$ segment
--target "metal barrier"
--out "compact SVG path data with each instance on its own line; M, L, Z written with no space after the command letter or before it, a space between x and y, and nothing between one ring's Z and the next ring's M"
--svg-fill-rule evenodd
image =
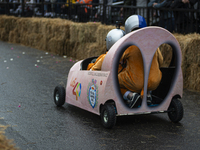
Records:
M200 33L200 10L196 9L156 9L145 7L127 6L123 5L123 1L115 3L111 5L107 5L104 3L99 3L83 4L71 3L59 2L60 0L48 0L43 0L38 3L33 3L32 0L29 3L24 0L20 0L20 2L17 0L13 0L13 2L8 2L11 0L0 0L0 14L14 15L20 17L30 17L34 16L39 17L47 17L68 19L77 22L90 22L88 21L97 22L101 22L108 25L114 25L116 21L122 21L123 24L127 17L133 14L137 14L143 16L146 20L148 26L160 26L167 29L171 32L175 32L184 34L191 33Z

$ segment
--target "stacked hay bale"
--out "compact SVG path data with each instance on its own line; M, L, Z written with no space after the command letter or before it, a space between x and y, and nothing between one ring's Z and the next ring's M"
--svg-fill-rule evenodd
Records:
M191 89L196 91L200 91L200 35L198 34L190 34L184 36L185 46L182 50L183 55L182 57L183 61L182 62L182 66L184 82L184 88Z
M107 34L109 30L113 29L113 26L107 26L105 29L105 26L99 23L96 23L91 22L87 23L72 23L70 26L70 39L71 49L71 51L69 46L66 54L76 58L78 59L82 59L93 56L97 56L101 54L106 52L106 47L105 40L106 34ZM66 44L66 48L67 50L67 46Z
M182 53L182 63L183 81L184 88L196 91L200 91L200 48L200 35L198 34L187 34L189 35L174 34L174 35L179 43ZM162 44L160 47L161 51L163 55L164 61L164 65L166 68L170 64L172 56L172 49L170 45L166 44Z
M8 140L4 135L4 130L7 128L5 126L1 125L0 126L0 149L3 150L17 150L17 149L13 143L13 141L12 140Z
M9 38L9 42L22 44L26 46L30 46L39 49L58 54L63 55L63 50L65 43L66 39L69 39L69 27L70 21L65 21L61 19L56 19L36 18L19 18L16 23L16 28L10 32Z
M17 18L15 17L9 17L2 15L4 16L0 16L0 39L3 41L8 41L9 39L9 35L10 31L14 29L16 24Z

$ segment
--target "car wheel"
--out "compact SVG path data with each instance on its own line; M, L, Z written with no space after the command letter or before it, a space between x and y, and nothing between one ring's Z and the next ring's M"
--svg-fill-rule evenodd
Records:
M104 127L107 128L113 128L111 127L115 126L116 120L116 112L114 106L110 104L106 104L102 107L101 114L101 121Z
M54 100L55 104L59 107L63 105L64 105L65 101L65 88L59 85L60 86L56 86L54 90Z
M183 107L181 101L180 101L177 99L172 99L172 100L168 109L168 115L170 120L175 123L179 122L183 117L183 112L184 114Z

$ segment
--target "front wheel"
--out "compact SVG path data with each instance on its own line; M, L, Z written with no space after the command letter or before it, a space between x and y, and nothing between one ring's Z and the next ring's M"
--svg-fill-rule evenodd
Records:
M168 109L168 115L170 120L175 123L179 122L183 117L183 112L184 114L183 107L181 101L180 101L177 99L172 99L172 100Z
M64 105L65 101L65 88L59 85L60 86L56 86L54 90L54 101L57 106L60 107L63 105Z
M110 104L105 104L102 109L101 112L101 121L104 127L107 128L113 128L111 127L115 126L116 120L116 112L114 106Z

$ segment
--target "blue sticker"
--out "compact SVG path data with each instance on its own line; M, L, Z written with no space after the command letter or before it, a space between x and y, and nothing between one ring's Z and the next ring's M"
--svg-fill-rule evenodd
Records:
M97 81L93 79L92 78L92 82L89 83L87 92L88 98L88 100L90 104L92 107L93 109L96 105L97 107L98 95L98 86L96 84Z

